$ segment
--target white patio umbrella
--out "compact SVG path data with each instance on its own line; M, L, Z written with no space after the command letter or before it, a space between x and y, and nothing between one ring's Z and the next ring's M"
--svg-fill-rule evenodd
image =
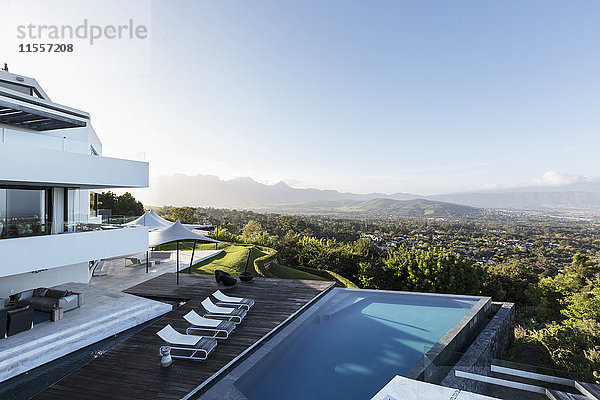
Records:
M177 221L170 226L162 229L154 230L149 232L149 246L152 247L168 243L177 242L177 285L179 282L179 242L183 240L194 240L194 246L190 263L190 267L192 266L193 258L195 250L196 244L199 241L209 242L213 243L230 244L201 235L192 231L184 226L178 221Z
M139 225L147 227L151 230L163 229L171 226L175 223L165 220L154 212L154 210L147 211L141 216L134 220L124 225Z
M147 211L141 216L125 225L140 225L148 227L151 230L156 229L160 229L172 226L174 223L163 218L157 214L154 210L150 209L151 210ZM214 227L213 225L209 224L180 224L189 229L210 229Z

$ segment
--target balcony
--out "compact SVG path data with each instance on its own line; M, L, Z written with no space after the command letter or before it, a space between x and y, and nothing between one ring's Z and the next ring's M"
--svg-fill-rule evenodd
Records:
M39 236L24 237L0 240L0 277L85 262L101 259L121 256L143 252L148 249L148 230L144 227L116 228L110 230L105 227L100 230L95 230L84 232Z
M84 188L122 188L147 187L149 183L148 176L148 163L144 162L98 156L68 151L54 150L0 142L0 184L10 184L48 186L72 186Z

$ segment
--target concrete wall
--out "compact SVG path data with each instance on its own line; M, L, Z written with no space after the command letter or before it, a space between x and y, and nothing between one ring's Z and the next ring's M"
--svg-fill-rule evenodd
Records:
M491 320L447 375L442 382L443 386L480 393L485 393L486 384L475 380L459 378L455 376L455 371L464 371L487 375L489 374L491 359L502 357L514 342L514 319L515 311L513 303L493 303L493 311L497 310L495 314Z
M116 229L40 236L4 239L0 240L0 277L53 268L107 258L116 257L145 252L148 248L148 229L143 227Z
M2 167L0 171L0 183L9 184L53 186L68 186L92 188L149 187L149 167L147 162L135 161L84 154L4 143L0 143L0 160L2 160Z
M6 277L0 279L0 298L7 298L11 295L26 290L39 287L49 287L54 286L68 282L74 282L89 283L89 264L86 262L51 269L34 273L32 272L14 275Z

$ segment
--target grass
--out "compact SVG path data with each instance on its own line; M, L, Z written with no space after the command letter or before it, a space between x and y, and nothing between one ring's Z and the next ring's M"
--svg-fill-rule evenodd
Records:
M332 271L328 270L322 270L305 267L298 267L299 270L319 276L327 280L336 281L339 286L345 288L358 288L358 286L348 279Z
M281 265L276 262L272 262L269 266L268 270L277 278L286 279L294 279L317 280L327 280L326 278L322 277L306 272L296 269Z
M192 273L201 273L212 274L217 269L222 270L232 275L238 275L244 271L249 253L250 252L249 270L252 271L253 262L257 258L267 254L254 247L238 246L225 246L223 249L224 251L218 255L209 259L196 264L192 268ZM212 248L214 250L214 244Z
M216 248L224 251L216 256L196 264L191 269L191 273L200 274L213 274L216 269L222 270L232 275L238 275L245 270L249 252L250 256L248 270L260 276L285 279L324 280L334 280L344 287L356 287L351 282L340 276L329 271L314 270L319 272L296 269L281 265L274 260L277 253L275 249L251 245L228 245L218 244ZM191 251L193 247L193 241L181 241L178 248L182 251ZM215 250L215 244L198 243L195 250ZM169 251L176 250L176 243L170 243L160 246L160 250ZM269 267L265 268L265 264L270 262ZM182 272L188 272L187 268Z

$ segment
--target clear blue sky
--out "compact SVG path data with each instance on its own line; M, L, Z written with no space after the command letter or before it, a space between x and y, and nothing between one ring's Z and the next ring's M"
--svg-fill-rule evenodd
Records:
M566 183L574 176L600 177L600 2L594 1L260 1L152 1L152 73L59 75L44 73L43 65L26 65L11 59L12 71L35 76L55 100L91 112L94 125L105 146L105 154L117 155L145 151L154 176L176 173L217 175L226 178L245 175L270 184L282 180L298 187L315 187L357 192L407 192L427 194L529 184L533 182Z

